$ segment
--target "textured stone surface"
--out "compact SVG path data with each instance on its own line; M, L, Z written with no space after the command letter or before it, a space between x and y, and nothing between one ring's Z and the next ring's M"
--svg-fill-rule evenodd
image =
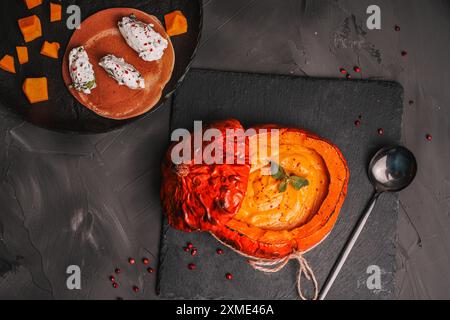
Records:
M194 120L213 121L232 117L241 121L246 128L254 124L273 123L307 129L335 143L341 150L347 160L350 171L349 191L336 227L323 243L306 255L310 265L314 270L319 283L323 283L371 194L372 188L367 178L365 169L371 156L378 147L387 144L400 144L403 89L397 83L338 80L324 80L299 77L245 74L192 70L174 99L171 129L192 127ZM289 268L277 274L264 274L254 270L246 263L246 259L228 250L224 256L215 255L215 249L221 246L208 234L183 234L166 227L161 255L160 276L161 296L178 298L289 299L296 299L295 283L297 264L291 261ZM373 214L368 225L328 297L343 299L375 299L392 298L394 290L395 260L395 245L398 205L397 195L384 195ZM369 265L379 265L383 273L383 290L371 291L366 287L367 269ZM191 240L199 252L195 258L181 249ZM192 261L199 267L194 271L188 271L187 266ZM234 276L234 281L229 281L224 277L230 271ZM385 128L383 137L376 133L379 127ZM362 126L353 125L360 115Z

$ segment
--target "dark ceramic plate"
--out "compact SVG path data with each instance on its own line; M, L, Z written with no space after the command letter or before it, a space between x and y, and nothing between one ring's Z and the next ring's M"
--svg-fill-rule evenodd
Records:
M158 109L166 98L172 94L184 77L189 68L200 38L202 22L202 11L201 0L110 0L106 1L92 0L63 0L63 21L50 23L49 18L49 1L45 0L42 5L29 11L23 1L0 1L0 28L2 35L0 45L0 57L6 54L15 56L17 74L10 74L0 69L0 106L38 126L59 131L83 133L99 133L108 131L118 128L147 115ZM147 113L139 117L121 121L113 120L100 117L77 102L65 87L61 73L61 65L66 46L73 32L66 27L66 22L69 16L65 12L69 5L78 5L81 9L81 20L85 19L98 11L113 7L132 7L154 15L164 22L164 15L174 10L180 10L186 15L189 25L189 33L172 38L176 56L176 60L172 78L163 91L163 96L156 106ZM46 76L49 81L49 101L32 105L28 101L22 91L22 85L25 78ZM34 14L38 15L42 23L43 33L42 37L26 44L18 27L17 20ZM61 44L60 59L56 60L40 55L40 49L44 40L52 42L56 41ZM29 51L30 62L23 65L18 64L15 46L26 45Z

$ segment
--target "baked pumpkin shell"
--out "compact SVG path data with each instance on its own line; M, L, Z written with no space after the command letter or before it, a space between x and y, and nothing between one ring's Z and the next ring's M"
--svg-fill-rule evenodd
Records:
M331 143L315 135L303 130L279 127L279 152L280 164L288 173L302 176L309 180L309 185L298 191L289 185L285 193L280 193L278 189L279 181L271 177L254 176L260 168L265 159L258 159L256 166L253 160L249 178L248 189L240 209L233 218L224 225L216 225L211 232L220 241L245 255L263 259L279 259L296 252L306 252L321 242L331 231L337 219L347 193L347 188L349 177L349 170L345 159L339 149ZM274 124L257 128L259 136L262 129L278 128ZM258 199L265 197L269 199L267 203ZM268 207L268 203L273 203L273 208ZM258 179L266 179L261 183ZM259 207L264 208L258 212ZM310 206L305 210L306 205Z
M331 143L307 131L293 128L284 128L274 125L266 125L253 128L255 133L245 140L245 165L215 164L194 164L194 153L190 160L180 165L175 165L172 160L172 151L176 144L170 147L162 165L163 179L161 194L163 208L167 215L169 224L176 229L184 231L208 231L221 242L244 255L255 258L268 259L279 259L296 252L306 252L321 242L331 232L346 197L349 178L349 170L345 159L339 149ZM299 176L308 180L308 185L298 190L289 184L285 192L280 192L279 187L280 181L268 173L262 174L263 169L269 169L277 152L279 163L289 175ZM270 129L278 129L279 148L275 150L267 143L268 152L261 154L252 149L254 141L272 141L273 135ZM243 129L238 120L227 120L211 124L208 128L217 128L225 138L227 129ZM220 141L220 145L225 149L225 141ZM207 141L201 146L206 147ZM189 141L193 148L193 141Z

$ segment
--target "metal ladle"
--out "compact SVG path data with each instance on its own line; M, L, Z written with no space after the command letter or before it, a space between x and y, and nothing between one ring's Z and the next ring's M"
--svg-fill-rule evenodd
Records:
M416 175L417 169L417 163L413 154L406 148L399 146L395 147L386 147L381 149L374 155L369 164L368 171L369 178L375 190L374 194L368 204L365 211L359 220L352 232L349 239L335 264L324 285L319 296L319 300L324 300L334 282L351 251L370 215L380 195L385 192L398 192L410 185Z

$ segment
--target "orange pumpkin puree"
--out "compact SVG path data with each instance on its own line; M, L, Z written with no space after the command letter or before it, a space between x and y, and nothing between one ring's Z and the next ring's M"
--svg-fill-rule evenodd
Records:
M309 185L297 190L289 183L286 192L279 192L279 186L281 182L270 175L265 174L270 167L270 161L269 156L257 161L251 168L247 190L241 209L234 218L254 227L262 228L268 230L289 230L304 224L317 212L328 193L329 178L327 169L323 159L316 151L300 144L290 144L298 133L291 132L284 134L284 141L280 141L278 153L279 164L287 174L301 177L308 180ZM277 154L273 153L272 159Z
M256 164L254 159L255 155L251 146L253 137L250 138L250 157L252 166L246 195L239 211L227 224L225 229L216 231L215 234L218 238L244 252L255 256L267 258L282 257L290 252L307 250L322 240L330 231L336 220L346 194L348 178L348 171L345 160L339 150L325 140L301 130L281 128L279 139L279 164L285 169L286 173L308 179L309 184L296 191L290 184L285 192L279 192L278 188L280 181L270 176L262 175L261 170L269 167L271 151L262 156L256 154Z

